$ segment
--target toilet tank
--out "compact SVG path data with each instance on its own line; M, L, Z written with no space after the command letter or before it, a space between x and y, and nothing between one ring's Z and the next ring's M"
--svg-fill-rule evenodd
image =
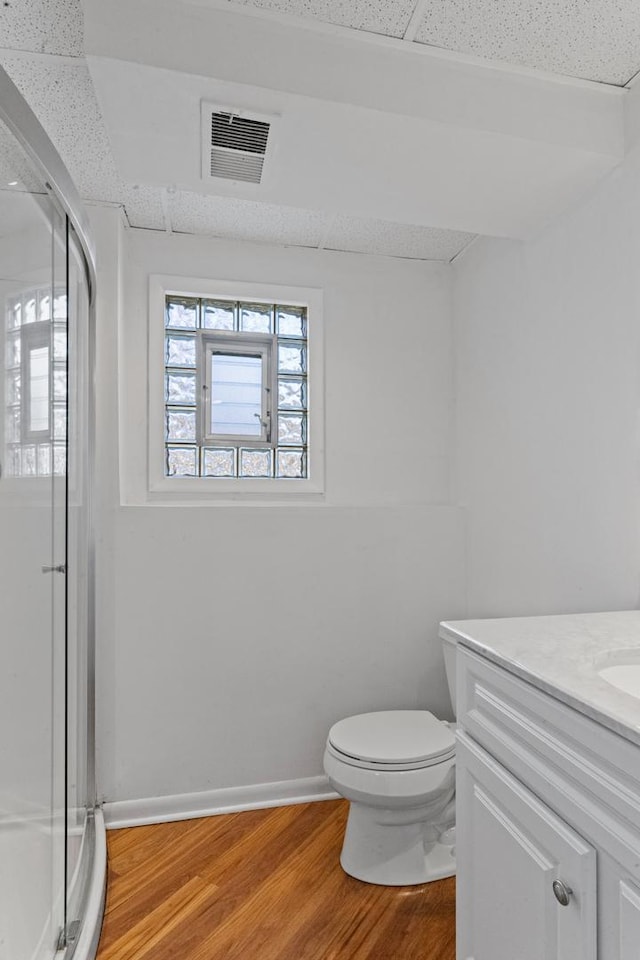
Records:
M456 685L456 674L457 642L451 636L441 636L443 649L446 675L454 714L457 718Z

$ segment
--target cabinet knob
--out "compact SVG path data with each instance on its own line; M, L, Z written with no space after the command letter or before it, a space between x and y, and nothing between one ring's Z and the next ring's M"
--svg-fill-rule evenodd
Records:
M568 907L573 890L560 880L555 880L552 884L553 893L560 905Z

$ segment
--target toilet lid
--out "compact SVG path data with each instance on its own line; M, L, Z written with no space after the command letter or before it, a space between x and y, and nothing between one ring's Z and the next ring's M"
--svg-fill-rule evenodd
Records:
M404 764L433 760L438 757L446 758L455 751L455 738L449 726L427 711L411 710L375 712L353 716L337 722L329 731L329 742L337 751L355 759L377 763Z

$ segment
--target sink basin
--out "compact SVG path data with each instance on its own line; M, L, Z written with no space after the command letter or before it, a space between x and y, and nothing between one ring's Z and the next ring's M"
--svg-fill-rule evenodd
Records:
M624 692L640 699L640 663L634 661L633 663L619 664L608 666L598 671L601 678L613 686Z

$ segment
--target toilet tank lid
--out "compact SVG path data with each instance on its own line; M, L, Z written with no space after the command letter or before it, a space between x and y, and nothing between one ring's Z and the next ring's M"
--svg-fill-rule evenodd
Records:
M328 738L331 745L340 752L356 759L382 763L414 763L452 755L455 749L455 738L449 726L427 711L409 710L375 712L357 715L341 720L331 727Z

